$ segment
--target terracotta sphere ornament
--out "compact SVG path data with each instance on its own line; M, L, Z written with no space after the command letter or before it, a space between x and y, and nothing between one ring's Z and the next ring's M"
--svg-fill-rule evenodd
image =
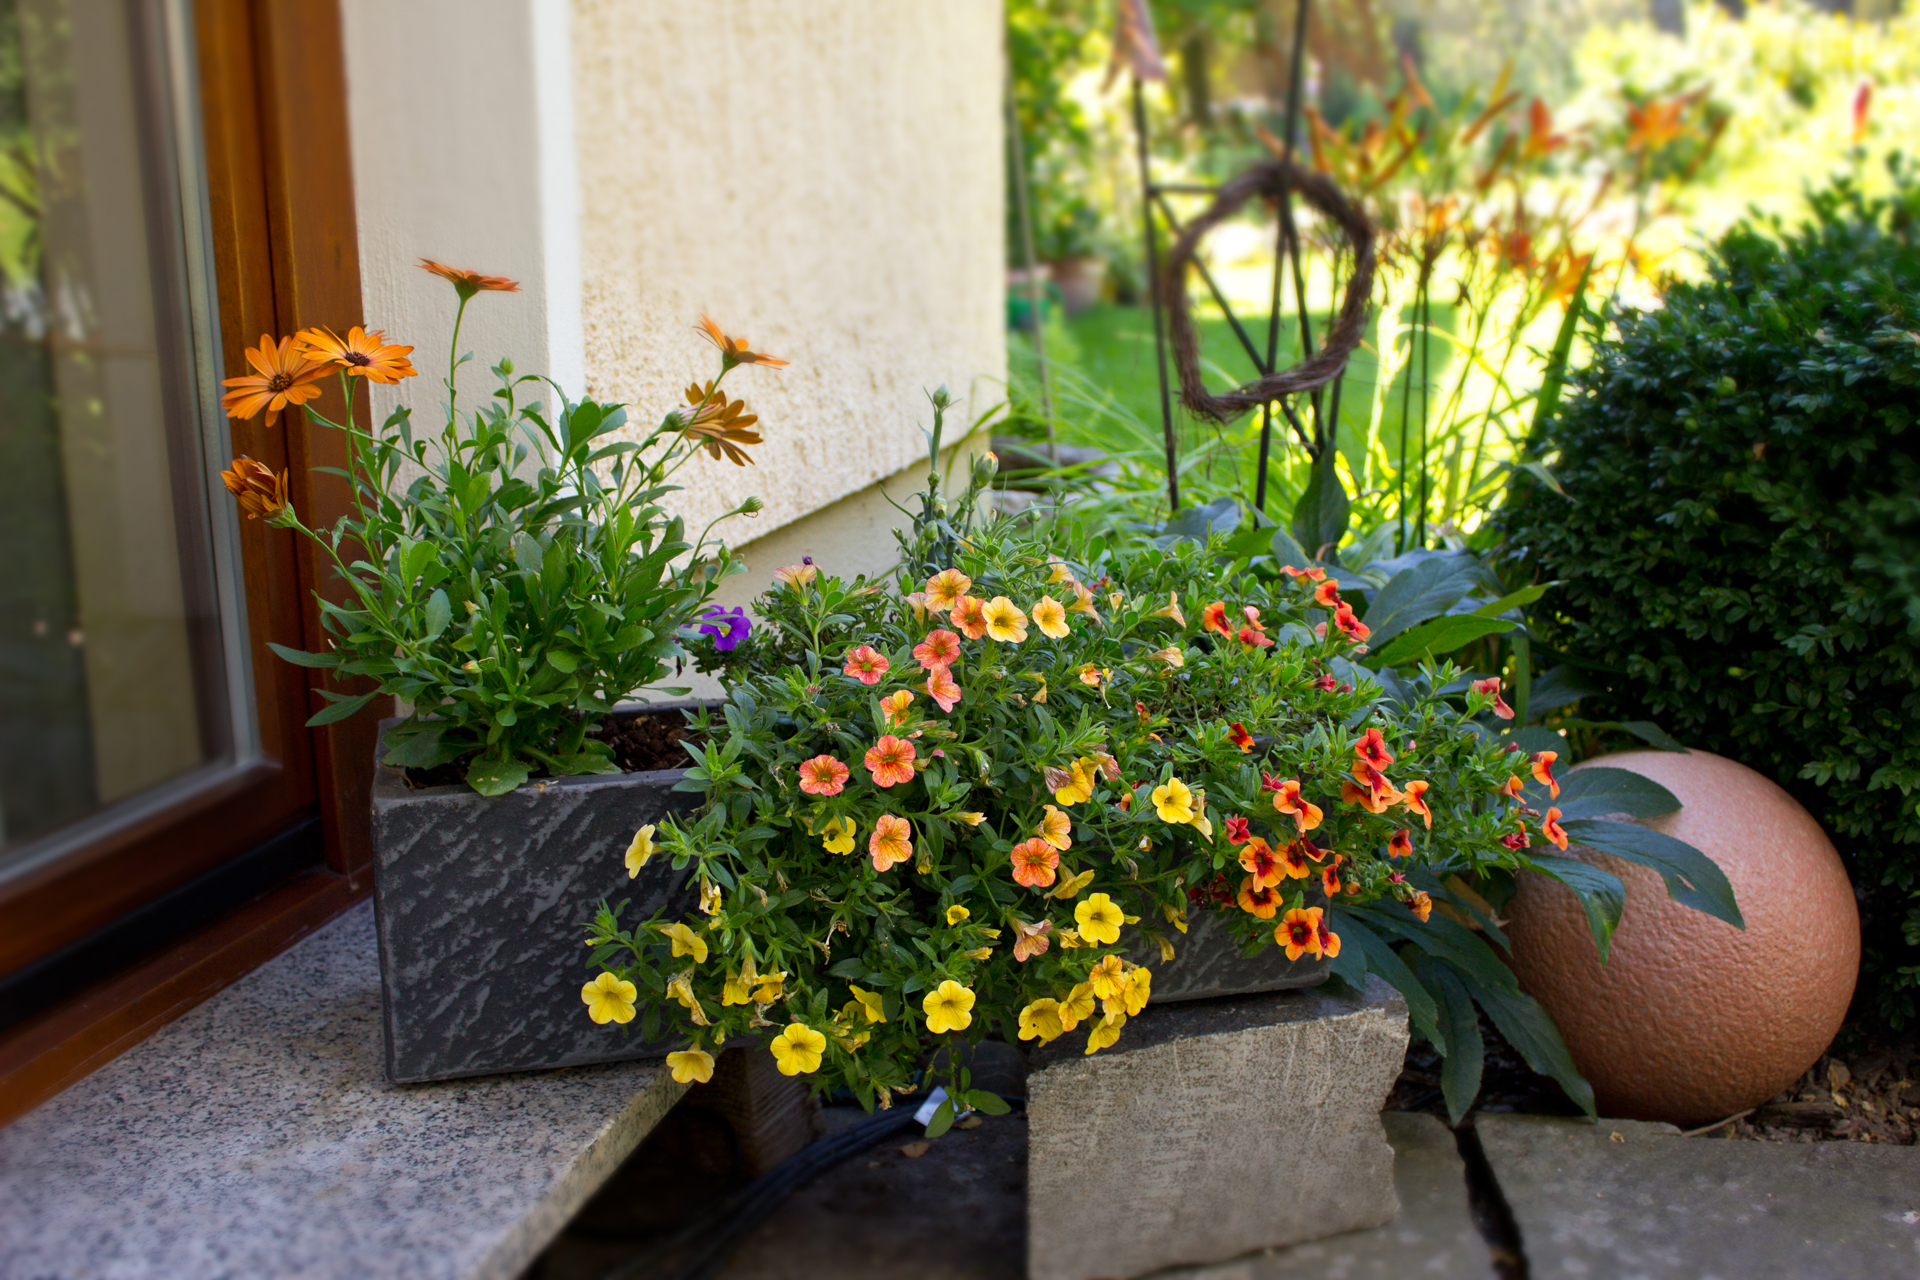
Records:
M1842 1025L1854 988L1862 949L1856 900L1839 856L1815 820L1776 784L1743 765L1709 753L1623 752L1583 763L1633 771L1664 786L1683 802L1679 811L1640 822L1701 850L1724 870L1746 923L1744 931L1670 899L1657 871L1577 847L1571 853L1619 876L1626 888L1626 908L1603 969L1584 912L1571 891L1542 875L1524 872L1509 910L1512 964L1524 989L1542 1003L1560 1029L1604 1116L1667 1121L1686 1128L1712 1123L1764 1102L1794 1082L1817 1060Z

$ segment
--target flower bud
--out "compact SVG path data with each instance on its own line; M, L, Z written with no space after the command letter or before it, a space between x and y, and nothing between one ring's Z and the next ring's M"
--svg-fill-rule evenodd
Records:
M229 470L221 472L221 477L227 489L235 497L242 512L249 519L261 518L273 523L286 511L288 499L287 492L288 473L284 470L276 477L271 469L257 461L243 455L234 459Z
M739 505L740 514L753 515L764 509L764 502L756 496L750 496Z
M954 402L949 388L943 383L930 394L930 400L936 409L943 410L949 407Z

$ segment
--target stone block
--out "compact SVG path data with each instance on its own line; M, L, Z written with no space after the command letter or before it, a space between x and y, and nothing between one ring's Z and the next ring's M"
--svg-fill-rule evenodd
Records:
M1152 970L1151 1002L1161 1004L1315 986L1325 982L1332 972L1330 959L1306 955L1289 962L1283 949L1269 942L1251 958L1242 957L1239 946L1222 921L1222 913L1210 910L1191 911L1189 932L1174 936L1176 955L1172 961L1163 960L1157 944L1144 937L1132 947L1128 958ZM1305 902L1308 907L1327 907L1326 897L1316 882L1305 885Z
M1386 1223L1398 1209L1393 1183L1394 1156L1379 1119L1380 1106L1401 1069L1407 1040L1405 1004L1389 986L1372 977L1363 992L1338 981L1318 988L1151 1007L1128 1023L1118 1045L1083 1057L1084 1035L1066 1036L1032 1055L1028 1080L1029 1153L1028 1256L1030 1280L1137 1276L1169 1266L1210 1262Z

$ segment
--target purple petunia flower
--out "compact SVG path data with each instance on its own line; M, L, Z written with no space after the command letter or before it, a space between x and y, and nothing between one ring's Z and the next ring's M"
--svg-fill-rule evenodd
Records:
M697 628L701 633L712 637L716 649L723 652L732 650L750 634L752 625L743 608L736 607L732 609L716 608L703 615L705 620Z

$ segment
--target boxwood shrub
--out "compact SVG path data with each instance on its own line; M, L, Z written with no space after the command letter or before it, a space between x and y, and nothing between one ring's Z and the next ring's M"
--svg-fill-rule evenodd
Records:
M1897 158L1891 194L1869 196L1849 177L1810 194L1811 218L1795 227L1753 219L1714 244L1706 279L1672 286L1662 307L1643 311L1614 307L1599 320L1593 358L1531 443L1565 487L1566 497L1523 474L1493 520L1511 552L1559 584L1541 604L1541 640L1587 670L1601 692L1582 704L1621 719L1652 718L1684 742L1739 760L1777 779L1821 821L1844 853L1867 919L1867 958L1855 1016L1877 1013L1896 1027L1920 1022L1920 487L1920 244L1920 184Z

